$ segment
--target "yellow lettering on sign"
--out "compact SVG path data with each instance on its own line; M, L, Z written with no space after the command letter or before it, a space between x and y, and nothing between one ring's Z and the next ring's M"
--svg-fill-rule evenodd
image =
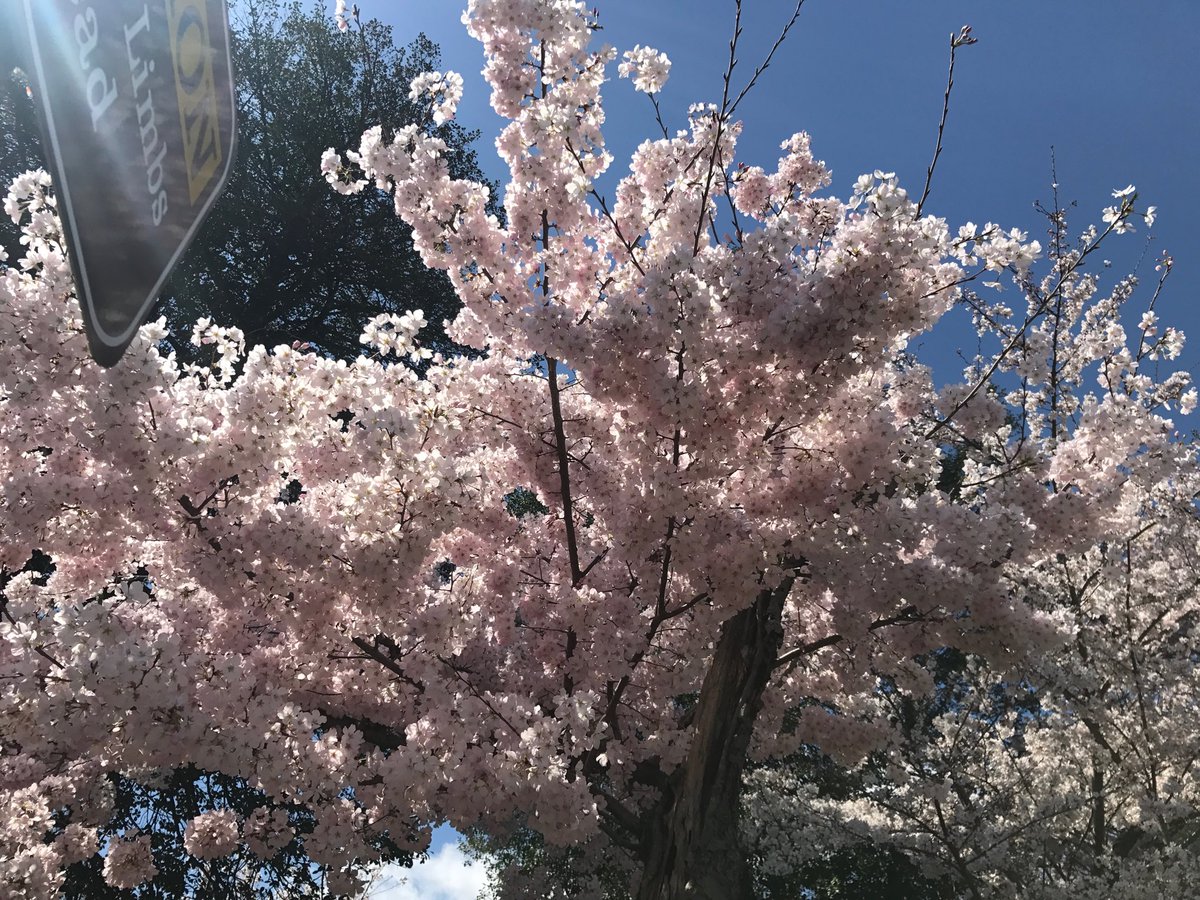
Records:
M214 49L211 44L206 0L168 0L168 21L171 50L188 178L190 201L194 205L218 171L222 157L213 66Z

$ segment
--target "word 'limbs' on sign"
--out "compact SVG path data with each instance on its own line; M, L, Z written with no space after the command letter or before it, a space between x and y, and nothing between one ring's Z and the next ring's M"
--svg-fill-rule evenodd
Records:
M167 278L222 189L232 165L235 137L235 107L227 12L224 0L24 0L34 84L47 142L47 150L93 359L105 367L116 364L154 303Z

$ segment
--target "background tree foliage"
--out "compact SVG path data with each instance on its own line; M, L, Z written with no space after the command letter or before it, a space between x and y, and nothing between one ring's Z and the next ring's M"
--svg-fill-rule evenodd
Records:
M247 0L234 7L234 61L238 79L239 144L230 183L174 277L171 296L162 305L176 335L188 340L187 324L203 313L220 324L242 327L249 344L312 343L324 352L341 357L357 357L362 324L375 314L421 308L436 330L457 311L458 303L444 274L426 269L413 249L410 230L393 212L390 198L378 191L346 198L331 191L318 170L319 159L326 148L350 146L369 126L382 125L385 133L408 124L431 125L429 106L410 101L407 87L414 76L440 67L439 48L422 34L405 47L396 46L391 27L372 19L341 34L319 5L306 13L298 2L285 7L271 0ZM454 177L481 178L472 142L479 135L450 122L437 132L453 149L450 166Z
M406 46L397 46L391 27L371 19L339 33L323 7L267 0L241 0L232 5L234 69L238 87L237 156L228 185L175 272L154 315L167 316L172 347L183 356L191 356L190 328L199 316L244 330L248 344L278 345L305 342L330 355L354 358L361 350L358 338L365 321L381 313L423 308L434 332L440 332L442 319L453 318L459 304L446 276L423 267L412 245L411 230L393 213L391 200L378 190L342 197L331 191L318 170L322 151L352 145L367 127L382 124L385 133L413 122L428 130L433 120L428 105L409 100L408 84L415 75L440 67L439 47L421 34ZM21 57L16 43L22 31L19 18L0 29L0 61L5 75L0 96L0 182L43 163L36 122L23 77L12 74ZM436 130L452 149L450 165L452 177L482 179L472 145L478 134L451 122ZM0 242L14 259L21 255L15 227L5 217ZM421 335L432 349L450 349L444 337Z
M134 896L138 900L175 900L186 897L252 898L263 897L314 898L327 897L324 867L313 864L304 847L303 836L313 829L313 817L300 806L280 807L241 779L188 767L167 772L160 783L149 786L115 773L110 774L115 814L102 830L105 839L134 831L149 835L160 870L154 882L127 890L110 887L103 877L103 860L98 855L69 868L61 896L65 900L120 900ZM242 847L228 857L200 860L188 854L184 847L185 826L195 815L216 809L234 810L242 819L263 806L284 811L295 835L270 858L259 857ZM392 847L382 849L399 860L411 858Z
M0 184L5 194L12 177L27 170L44 167L40 138L32 104L27 94L27 82L18 69L20 58L18 41L23 32L19 5L14 3L0 4ZM19 229L7 215L0 214L0 247L7 251L10 260L20 259Z

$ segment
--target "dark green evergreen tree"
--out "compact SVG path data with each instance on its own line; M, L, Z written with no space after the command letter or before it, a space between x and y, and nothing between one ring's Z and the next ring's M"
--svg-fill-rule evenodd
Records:
M33 104L27 91L29 86L21 70L22 60L20 41L24 30L20 3L0 3L0 199L5 195L9 184L15 176L27 170L44 167L41 145ZM20 257L19 230L9 217L0 212L0 247L7 252L10 262Z
M357 339L366 320L380 313L422 308L432 326L422 339L436 348L449 348L440 336L442 320L454 317L459 305L446 275L426 269L413 249L410 229L396 216L387 194L370 189L353 196L336 195L319 172L319 159L326 148L354 148L367 128L381 124L386 135L408 123L434 129L429 105L410 101L407 87L415 75L440 67L439 48L422 34L406 47L396 46L391 27L371 19L340 33L322 6L307 12L298 2L283 7L275 0L244 0L234 6L234 62L237 75L239 130L237 156L228 186L175 275L161 311L167 315L177 349L190 338L190 323L201 315L244 329L248 344L278 345L304 341L331 355L352 358L363 350ZM478 135L450 122L435 130L450 146L453 176L482 180L472 143Z
M478 134L452 122L434 128L428 104L410 101L407 88L413 76L440 67L439 48L422 34L405 47L396 45L391 27L376 20L362 21L343 34L335 27L326 8L270 0L241 0L232 4L232 45L238 104L237 153L227 187L176 270L154 314L168 317L171 345L184 357L192 357L191 326L200 317L244 330L249 345L307 343L327 354L351 359L363 350L357 339L365 322L376 314L421 308L431 323L421 340L435 349L450 350L440 324L455 315L459 304L444 273L427 270L412 246L411 230L396 216L385 193L369 189L353 196L336 195L318 171L323 150L355 147L366 128L381 124L386 135L409 123L434 131L449 144L452 176L483 180L472 145ZM20 73L22 24L13 14L17 4L5 4L0 30L0 179L4 185L23 170L43 165L34 109ZM0 239L12 259L19 257L18 233L4 218Z
M313 864L304 851L303 836L313 828L313 816L301 807L272 804L265 795L238 779L189 767L170 771L160 784L150 787L114 773L109 779L114 798L114 816L102 830L102 840L135 830L149 835L158 873L153 881L130 890L113 888L104 881L102 857L96 856L70 867L60 896L65 900L177 900L181 898L226 898L230 900L253 900L265 897L326 898L323 868ZM261 806L284 810L295 836L268 858L259 857L241 844L230 856L204 860L189 856L184 847L185 826L196 815L216 809L231 809L244 818ZM410 856L385 845L384 852L394 860L410 860Z

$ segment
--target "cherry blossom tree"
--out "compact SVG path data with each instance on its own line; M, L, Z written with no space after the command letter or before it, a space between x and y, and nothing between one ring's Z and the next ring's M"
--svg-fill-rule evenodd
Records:
M1153 213L1125 190L1076 246L1058 212L1044 273L1038 243L992 224L951 229L882 171L860 178L847 202L820 193L831 180L802 132L785 141L775 169L737 165L738 106L767 63L737 87L733 45L720 102L690 109L687 129L643 142L609 203L594 185L608 167L600 90L617 52L590 44L597 22L579 2L471 0L464 22L484 46L494 109L509 120L496 144L510 171L503 225L488 213L488 188L451 177L444 141L413 126L325 155L321 167L336 190L387 189L427 266L447 272L464 306L447 333L486 357L445 359L422 350L423 313L378 315L364 330L369 355L348 363L285 347L247 349L239 331L201 320L192 338L212 364L182 363L158 350L163 323L148 324L117 369L89 364L47 178L30 172L14 184L4 210L23 225L25 252L0 278L0 566L7 570L0 643L0 878L10 896L53 896L64 865L100 854L108 883L127 888L155 878L153 846L135 827L98 839L111 807L108 773L152 783L155 773L191 764L238 778L274 803L312 811L303 852L328 871L331 893L352 893L382 844L419 852L433 824L537 834L587 897L617 886L640 899L754 897L756 872L788 870L812 851L883 840L976 897L1068 897L1122 880L1187 875L1194 783L1185 734L1194 734L1194 694L1174 688L1191 674L1194 459L1167 416L1196 402L1183 374L1156 375L1155 360L1177 357L1182 338L1150 315L1127 331L1128 279L1106 296L1087 269L1100 243ZM290 824L266 806L247 815L208 809L186 827L183 847L202 860L291 842ZM958 302L972 311L986 353L943 388L905 349ZM848 768L890 758L885 779L842 801L813 796L778 766L812 747ZM620 65L638 90L657 92L670 70L665 55L639 46ZM449 75L418 78L411 89L450 119L462 81ZM536 870L505 873L508 896L537 896L549 886ZM929 674L949 647L969 658L950 684ZM21 569L35 547L54 562L49 576Z
M901 851L930 877L949 879L963 897L1011 896L1036 898L1138 896L1152 887L1168 896L1185 896L1199 869L1194 849L1199 819L1195 793L1195 520L1186 500L1165 501L1161 494L1154 502L1161 514L1147 516L1121 541L1054 559L1024 575L1020 583L1035 602L1051 605L1074 626L1073 639L1054 655L1008 674L976 656L961 658L962 669L936 686L937 703L887 681L887 690L873 692L871 720L889 728L885 751L854 767L854 790L834 797L801 768L759 769L747 779L748 843L757 847L766 870L775 873L795 872L832 849L882 845Z

